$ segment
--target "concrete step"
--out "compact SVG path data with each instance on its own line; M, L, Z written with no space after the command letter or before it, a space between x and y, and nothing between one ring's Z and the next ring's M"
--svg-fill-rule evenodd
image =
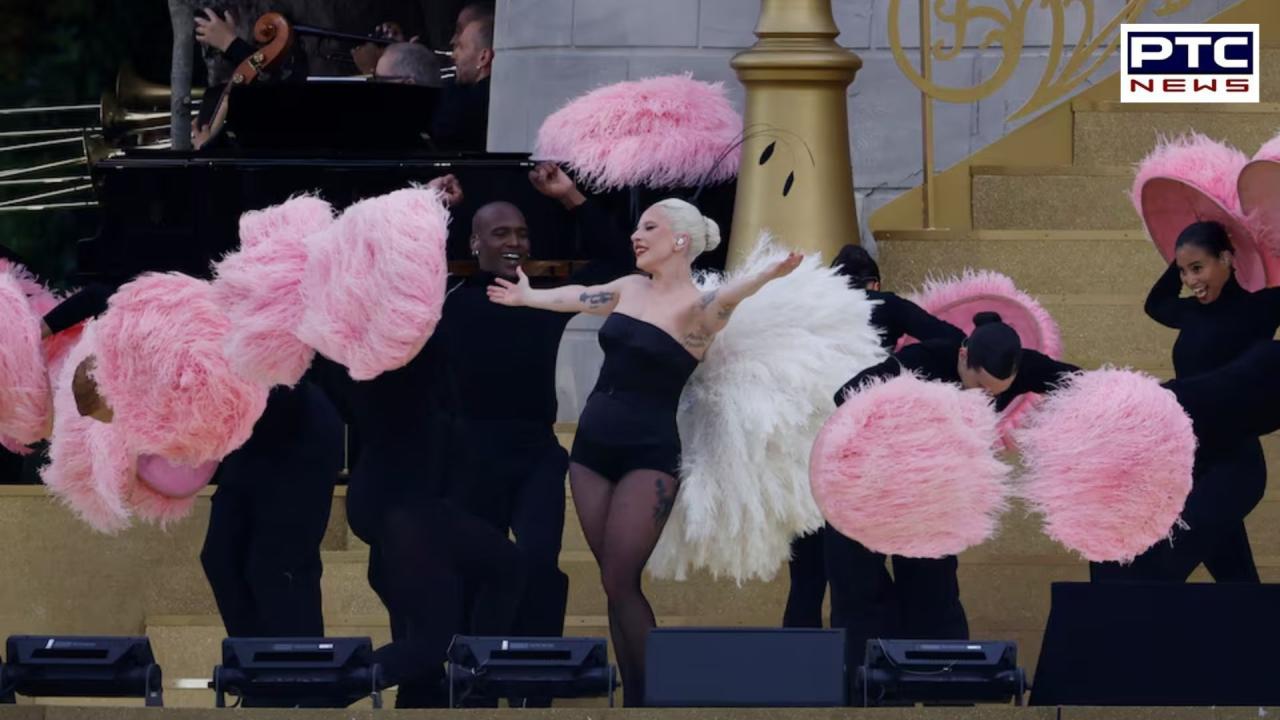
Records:
M142 525L113 537L95 533L47 494L43 486L0 486L0 559L0 575L10 580L0 584L0 637L13 633L129 634L139 632L146 615L164 611L173 612L192 595L203 598L197 604L205 608L213 607L197 560L207 527L210 489L201 494L192 517L163 530ZM346 546L345 502L336 500L323 546L336 549ZM85 603L87 588L95 598L109 598L109 602Z
M1062 296L1054 295L1039 295L1040 301L1058 324L1065 350L1064 359L1085 368L1094 368L1107 364L1145 369L1163 367L1171 362L1171 349L1177 332L1159 325L1146 316L1142 306L1145 296L1109 295Z
M1111 166L1138 162L1152 150L1160 136L1174 136L1194 131L1233 145L1250 157L1264 143L1275 135L1276 129L1272 120L1280 110L1280 104L1234 105L1206 106L1202 109L1187 109L1183 107L1126 105L1117 103L1096 105L1094 109L1074 112L1073 153L1075 166ZM1086 206L1082 206L1082 212L1092 211Z
M1142 230L1141 220L1130 203L1128 194L1134 171L1128 167L1045 167L975 166L971 173L973 228L980 229L1107 230Z

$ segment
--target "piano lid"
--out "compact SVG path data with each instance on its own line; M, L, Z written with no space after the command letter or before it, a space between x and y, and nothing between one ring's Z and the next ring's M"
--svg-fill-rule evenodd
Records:
M234 89L228 105L227 131L240 151L303 149L318 149L352 151L401 150L430 147L427 135L440 95L440 89L399 83L368 82L354 83L311 82L291 83L247 84Z

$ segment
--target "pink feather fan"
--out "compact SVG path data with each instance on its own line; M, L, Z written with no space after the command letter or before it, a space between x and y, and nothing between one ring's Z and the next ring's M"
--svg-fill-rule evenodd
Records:
M222 351L231 324L216 303L210 284L181 274L145 274L122 287L109 301L108 309L97 321L95 379L103 396L114 412L114 421L134 453L160 455L172 462L194 467L211 460L218 460L245 442L266 405L267 389L236 374Z
M1197 133L1162 141L1138 166L1131 193L1131 200L1141 216L1148 234L1163 258L1168 262L1173 261L1176 239L1187 226L1200 221L1216 221L1226 228L1234 249L1236 272L1240 285L1251 291L1266 287L1280 279L1280 264L1261 250L1256 232L1245 217L1236 184L1249 159L1237 149Z
M240 220L241 247L216 264L213 285L217 301L232 323L225 342L225 352L234 370L243 377L268 386L279 385L293 386L299 381L311 362L315 351L297 338L295 333L304 313L301 285L307 262L306 237L330 226L333 221L333 210L329 204L314 196L300 196L264 210L245 213Z
M1025 467L1019 494L1044 516L1047 535L1091 561L1128 561L1170 535L1191 489L1196 442L1191 421L1172 394L1151 377L1130 370L1105 369L1077 374L1069 383L1049 394L1040 408L1016 434Z
M133 480L133 464L112 426L79 414L72 389L72 380L77 366L94 351L94 326L91 322L78 343L74 346L56 379L54 425L49 448L50 463L41 470L41 478L48 489L86 523L100 532L114 533L130 526L130 516L125 489Z
M442 313L447 275L445 248L449 213L436 190L412 187L358 202L345 210L330 227L310 237L307 243L309 255L300 290L305 308L296 336L325 356L347 367L352 378L365 381L412 361L432 334Z
M6 437L5 444L17 449L42 439L52 407L50 384L41 339L40 316L35 313L27 296L15 273L0 271L0 317L6 318L0 324L0 436Z
M741 117L728 100L723 85L695 80L690 73L623 82L599 88L575 99L545 119L538 133L535 156L568 164L583 182L601 190L630 186L665 188L695 185L703 181L720 182L736 176L740 152L731 148L739 139L743 129Z
M966 391L949 384L924 381L910 374L874 383L853 393L821 429L810 455L811 489L824 517L837 530L876 552L912 557L936 558L956 554L993 536L1006 505L1007 484L1011 469L996 456L997 416L988 398L979 391Z
M1248 164L1241 170L1237 179L1237 188L1241 209L1260 244L1266 251L1268 285L1280 284L1280 208L1280 134L1263 145Z

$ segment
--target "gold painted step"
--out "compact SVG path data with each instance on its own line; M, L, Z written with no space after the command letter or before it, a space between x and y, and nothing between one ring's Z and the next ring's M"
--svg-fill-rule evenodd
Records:
M1160 136L1174 136L1194 131L1233 145L1250 156L1278 131L1273 118L1280 112L1280 104L1270 103L1251 105L1210 106L1201 110L1154 106L1131 106L1118 103L1095 104L1094 109L1079 109L1074 112L1073 124L1074 162L1075 166L1112 166L1138 162L1154 147Z
M906 292L921 285L927 277L957 274L967 268L996 270L1010 276L1024 290L1035 295L1105 295L1143 298L1166 266L1142 231L1081 231L1021 229L958 231L937 230L883 231L876 233L879 258L887 288L899 292Z
M1132 167L1072 167L974 166L971 170L972 220L975 229L1111 230L1142 231L1141 221L1128 198L1133 176Z

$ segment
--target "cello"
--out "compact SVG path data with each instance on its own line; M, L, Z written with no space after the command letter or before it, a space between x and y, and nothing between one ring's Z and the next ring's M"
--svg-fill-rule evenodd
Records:
M254 24L253 37L260 47L236 66L206 129L197 134L194 145L197 150L203 147L220 134L225 125L228 109L228 102L234 88L253 82L264 72L271 70L278 66L291 50L295 39L294 29L281 13L269 12L260 17Z

